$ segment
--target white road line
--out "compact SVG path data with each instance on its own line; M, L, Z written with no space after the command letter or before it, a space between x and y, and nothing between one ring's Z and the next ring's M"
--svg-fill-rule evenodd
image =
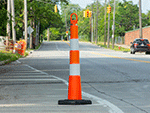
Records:
M106 100L100 98L96 96L90 94L82 91L82 95L87 97L90 98L91 98L96 101L102 106L106 107L106 106L110 108L109 113L125 113L123 111L113 104ZM55 76L51 75L53 77L57 79L63 81L68 87L68 82L65 80ZM36 69L28 65L25 65L28 67L34 70L39 72L44 73L47 75L50 75L46 73Z
M53 76L48 75L50 76L45 75L47 76L43 75L41 76L5 76L9 78L9 77L12 78L34 78L32 77L37 78L44 78L42 77L49 78Z
M37 72L41 72L40 73L48 75L47 73L43 72L32 67L26 64L24 65L28 67L31 69L32 69Z
M58 47L57 43L55 43L56 45L57 50L60 51Z
M33 107L34 106L38 107L36 106L56 106L63 107L65 106L53 105L51 103L47 102L43 102L40 104L29 104L31 103L27 104L2 104L1 103L0 108L7 107L31 107L32 106ZM91 105L85 105L88 106L97 106L101 104L93 104Z
M24 74L22 75L26 74L35 75L40 75L44 73L36 73L38 72L32 73L19 73L13 72L12 74L11 72L11 76L13 74Z
M17 63L22 63L20 61L16 60Z
M0 79L0 82L15 81L58 81L58 79Z

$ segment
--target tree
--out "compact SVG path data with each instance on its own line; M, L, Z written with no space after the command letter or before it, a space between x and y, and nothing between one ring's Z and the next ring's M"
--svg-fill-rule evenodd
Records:
M62 13L61 11L61 17L63 22L63 26L61 30L62 35L65 35L65 37L66 40L67 38L68 37L64 34L66 34L66 31L69 31L70 27L70 15L73 13L77 13L78 15L78 19L79 17L79 13L81 10L80 6L75 4L71 4L65 5L67 4L63 4L61 5L61 9Z
M1 0L3 1L0 1L0 24L1 22L0 27L0 36L6 36L7 35L6 32L6 27L8 18L7 17L7 4L5 0Z
M116 32L119 36L123 36L125 35L125 31L128 31L133 29L133 26L139 27L139 17L138 19L139 13L139 9L137 5L133 5L133 2L132 1L128 1L128 2L125 0L124 1L122 4L121 1L118 5L118 8L116 12L116 30L115 34Z

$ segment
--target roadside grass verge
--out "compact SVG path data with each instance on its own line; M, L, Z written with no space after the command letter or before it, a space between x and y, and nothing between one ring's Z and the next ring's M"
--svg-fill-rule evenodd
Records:
M0 62L3 61L4 61L4 64L11 63L9 62L15 61L22 57L20 54L13 54L13 53L9 51L10 52L4 51L0 51Z
M103 47L107 49L116 50L114 51L119 51L130 52L130 49L121 47L119 46L114 45L114 49L112 48L112 44L109 45L109 47L108 49L106 44L105 46L102 42L100 42L96 45Z
M35 50L39 49L42 43L39 43L38 46L35 47Z
M13 54L12 51L10 51L0 50L0 64L4 65L5 64L12 63L10 62L15 61L19 59L20 58L25 57L29 55L30 51L33 51L35 49L26 49L26 51L23 57L22 55L15 53L17 54ZM40 44L37 46L36 46L35 50L40 49L38 48L42 45Z

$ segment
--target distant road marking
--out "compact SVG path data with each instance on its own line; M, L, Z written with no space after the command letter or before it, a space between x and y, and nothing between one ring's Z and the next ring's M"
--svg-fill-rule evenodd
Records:
M94 100L99 103L99 105L106 107L106 106L110 108L109 113L125 113L123 111L113 104L106 100L100 98L96 96L90 94L82 91L82 95L88 97L88 98L92 98ZM49 76L53 77L54 77L54 78L59 80L63 82L68 86L68 82L65 80L61 78L51 75ZM25 65L28 67L36 71L43 73L47 75L50 75L46 73L36 69L28 65Z
M146 61L134 59L126 58L120 57L109 55L103 54L92 52L91 51L92 54L101 55L102 56L114 58L127 60L140 62L146 63L150 63L150 61Z

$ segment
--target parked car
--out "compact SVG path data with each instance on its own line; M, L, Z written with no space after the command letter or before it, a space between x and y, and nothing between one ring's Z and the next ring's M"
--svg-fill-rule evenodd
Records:
M150 54L150 44L148 40L149 39L137 38L132 42L131 41L130 52L131 54L135 54L135 52L145 52L146 54Z

